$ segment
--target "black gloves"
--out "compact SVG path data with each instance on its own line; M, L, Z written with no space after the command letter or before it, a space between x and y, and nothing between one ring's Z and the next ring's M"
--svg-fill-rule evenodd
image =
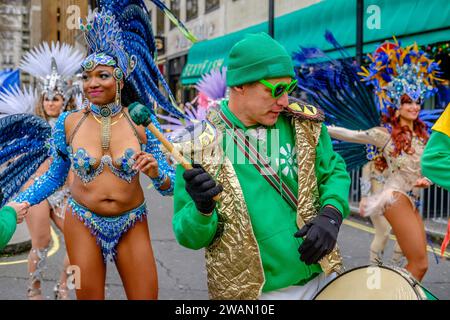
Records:
M300 254L300 260L304 261L307 265L310 265L318 262L322 258L334 249L337 239L339 229L343 219L342 215L336 208L329 206L322 208L321 213L293 235L296 237L306 237L298 250Z
M204 214L208 214L212 212L215 208L216 202L213 198L214 197L223 191L223 187L221 185L217 185L211 176L203 169L201 165L193 164L193 169L184 171L183 177L186 182L186 190L194 201L197 208L200 212Z

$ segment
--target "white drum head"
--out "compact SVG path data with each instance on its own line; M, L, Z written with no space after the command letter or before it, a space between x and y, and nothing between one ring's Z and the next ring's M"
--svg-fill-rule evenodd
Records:
M414 280L406 274L384 266L367 266L351 270L339 276L322 289L315 297L316 300L417 300L422 299L418 286L414 284Z

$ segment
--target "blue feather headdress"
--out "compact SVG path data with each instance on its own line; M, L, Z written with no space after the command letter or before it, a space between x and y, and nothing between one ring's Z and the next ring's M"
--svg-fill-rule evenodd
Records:
M368 56L371 62L368 68L360 67L363 71L358 74L363 77L362 80L373 86L375 92L379 99L379 104L384 110L386 107L399 108L401 98L405 93L413 100L422 100L430 98L438 92L437 87L439 80L439 65L433 60L428 58L425 52L419 49L417 43L403 48L400 43L394 37L394 43L386 42L379 46L372 56L370 53Z
M87 19L86 25L80 24L80 28L84 33L88 46L90 55L83 61L82 65L83 69L88 71L92 70L98 65L104 65L114 67L118 67L122 72L126 79L136 66L136 56L129 56L125 49L122 36L122 31L118 23L112 13L104 10L100 12L96 10Z
M182 119L186 118L183 112L178 109L176 101L167 83L155 62L157 56L156 45L147 8L143 0L99 0L99 11L95 11L93 15L88 18L88 23L83 28L89 48L89 56L82 65L91 69L98 65L109 65L117 68L122 71L115 71L120 78L122 72L125 79L125 86L122 93L122 97L126 105L136 101L147 106L154 115L155 111L154 106L156 104L169 113ZM182 30L183 34L191 40L196 42L195 38L161 1L151 0L160 9ZM167 93L168 98L159 90L159 82Z

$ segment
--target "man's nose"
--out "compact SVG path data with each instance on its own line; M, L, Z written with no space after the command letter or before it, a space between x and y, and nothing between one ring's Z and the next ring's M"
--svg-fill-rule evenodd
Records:
M289 103L288 99L288 95L289 94L285 93L277 100L277 104L285 108L287 107Z

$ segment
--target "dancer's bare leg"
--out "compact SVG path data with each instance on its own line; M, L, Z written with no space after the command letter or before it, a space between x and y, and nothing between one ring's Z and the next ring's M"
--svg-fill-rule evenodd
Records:
M64 222L64 235L68 254L71 266L75 266L79 268L80 272L79 276L81 277L80 281L81 287L76 289L76 293L77 299L84 300L103 300L105 297L105 289L106 269L100 247L97 245L95 237L91 235L90 231L77 217L73 216L70 207L66 212Z
M407 264L405 268L418 280L422 280L428 268L428 259L426 251L426 244L424 227L419 214L413 207L406 195L399 193L395 193L396 201L385 209L385 216L391 225L398 242L407 260Z
M158 298L158 280L155 260L153 254L147 222L146 218L141 222L137 222L135 226L126 232L120 240L117 250L117 260L116 264L126 292L127 298L131 300L146 300Z

